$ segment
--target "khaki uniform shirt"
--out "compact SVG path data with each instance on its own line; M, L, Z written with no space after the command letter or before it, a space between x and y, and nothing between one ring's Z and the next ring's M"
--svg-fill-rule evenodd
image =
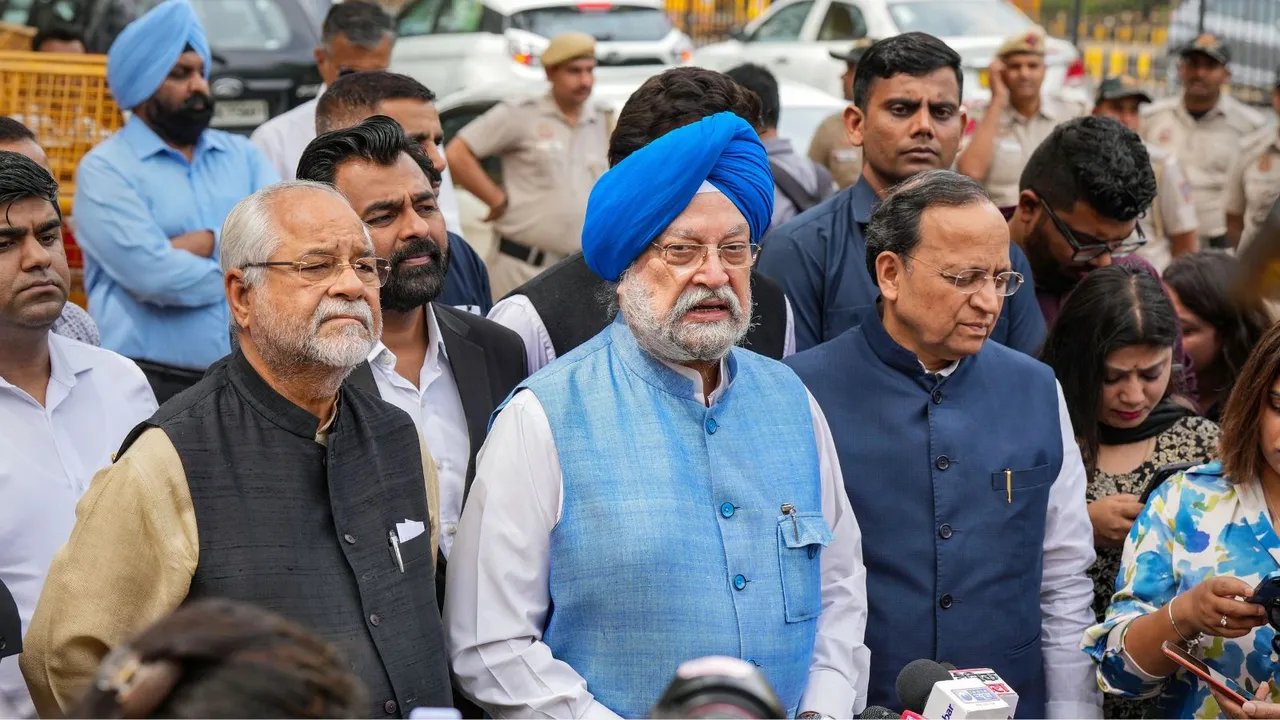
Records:
M105 654L178 608L187 596L199 559L198 527L191 495L179 455L163 429L147 429L116 463L98 472L76 509L76 523L69 541L55 554L40 600L26 634L20 665L39 716L58 717L82 697ZM435 559L438 546L438 478L434 463L419 435L429 511L432 555ZM317 431L316 442L327 446L328 424Z
M1264 126L1264 118L1261 113L1224 94L1216 107L1197 121L1188 113L1180 97L1164 98L1144 108L1141 127L1144 141L1170 152L1178 159L1186 175L1199 218L1198 233L1202 241L1224 235L1226 230L1224 206L1225 192L1229 170L1244 150L1245 138Z
M1151 208L1138 220L1148 242L1136 252L1162 273L1172 260L1172 248L1168 237L1194 231L1198 228L1198 218L1188 183L1178 160L1169 152L1147 144L1147 151L1150 156L1157 183L1157 194Z
M852 145L847 136L842 110L826 118L818 127L812 139L808 152L809 159L827 168L840 190L856 183L862 172L862 148Z
M580 239L589 193L597 178L606 170L609 135L609 110L601 104L590 101L584 106L576 125L571 125L549 94L543 96L500 102L457 133L478 158L497 156L501 161L504 188L508 203L505 212L493 225L500 236L530 247L562 255L570 254L580 249Z
M1280 195L1280 138L1272 131L1267 137L1256 139L1234 165L1229 173L1224 202L1225 214L1243 216L1244 226L1238 249L1243 250L1253 239Z
M1010 103L1006 106L994 141L992 158L986 176L981 182L997 207L1009 207L1017 204L1021 174L1034 151L1059 123L1087 114L1089 108L1083 103L1052 95L1043 96L1038 112L1030 118L1023 117ZM975 126L985 112L985 107L974 110Z

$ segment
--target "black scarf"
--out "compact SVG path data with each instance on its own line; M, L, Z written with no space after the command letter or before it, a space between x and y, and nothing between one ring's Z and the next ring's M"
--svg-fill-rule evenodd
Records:
M1140 425L1132 428L1118 428L1099 422L1099 442L1103 445L1123 445L1145 440L1163 433L1183 418L1193 415L1193 411L1167 398L1160 402Z

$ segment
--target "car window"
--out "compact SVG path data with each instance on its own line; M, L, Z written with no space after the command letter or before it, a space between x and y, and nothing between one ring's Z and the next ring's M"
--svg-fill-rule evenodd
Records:
M564 32L580 32L588 34L601 41L655 41L664 39L672 30L672 25L666 13L658 8L641 6L601 4L597 5L582 5L573 6L557 6L534 9L515 13L511 19L512 27L550 38Z
M779 9L769 18L759 26L751 37L751 41L773 42L798 41L805 21L814 3L808 0L802 2L797 2Z
M10 0L7 2L0 1L0 8L3 8L3 12L0 12L0 21L21 25L27 24L32 4L32 0Z
M434 28L434 33L470 33L479 31L483 14L483 5L477 0L445 0L445 4Z
M866 37L867 31L865 20L860 9L852 5L840 2L833 2L828 9L819 30L817 40L822 41L849 41Z
M424 35L431 33L436 17L446 0L417 0L402 10L397 20L397 32L400 37Z
M291 37L290 25L285 15L273 0L193 0L192 4L206 32L210 45L222 51L251 50L276 50L287 46Z
M1011 5L1000 0L907 0L888 4L888 8L899 32L922 32L941 37L974 37L983 36L1006 37L1028 29L1034 24L1028 17Z
M1269 22L1280 18L1280 4L1273 0L1269 2L1262 0L1216 0L1207 6L1208 11L1215 14L1257 22Z

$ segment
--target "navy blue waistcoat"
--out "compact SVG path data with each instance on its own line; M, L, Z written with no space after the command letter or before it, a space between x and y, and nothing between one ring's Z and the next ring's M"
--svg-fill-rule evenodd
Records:
M905 663L927 657L962 667L994 667L1019 694L1019 716L1044 717L1046 699L1041 644L1040 590L1048 497L1064 458L1056 382L1051 369L1028 356L990 341L946 378L926 372L913 354L889 337L876 313L868 312L861 325L824 344L786 359L817 399L832 428L848 495L862 531L869 609L865 641L872 653L868 704L896 707L895 679Z

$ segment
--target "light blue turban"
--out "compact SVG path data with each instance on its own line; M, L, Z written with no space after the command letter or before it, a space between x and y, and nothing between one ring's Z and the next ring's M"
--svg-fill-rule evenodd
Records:
M758 243L769 225L773 210L774 186L767 156L755 130L745 121L731 112L721 112L670 132L632 154L601 176L590 193L582 236L583 253L588 266L603 279L614 282L688 206L705 181L728 197L747 219L751 243Z
M108 85L120 107L127 110L134 108L152 96L160 87L188 44L203 58L205 79L208 78L212 61L209 45L195 10L187 0L166 0L126 26L113 42L108 52L107 71Z

